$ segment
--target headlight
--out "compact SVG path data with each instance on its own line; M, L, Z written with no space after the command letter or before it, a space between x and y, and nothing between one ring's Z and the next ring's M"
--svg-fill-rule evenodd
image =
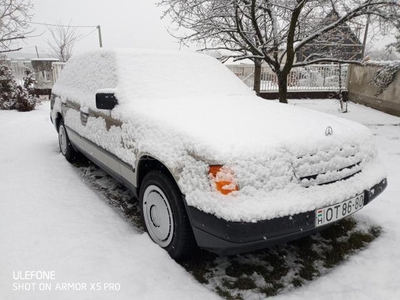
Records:
M234 191L238 191L239 189L235 178L234 173L231 169L221 165L211 165L209 168L209 177L213 186L215 185L215 187L218 191L224 195L228 195L230 193Z

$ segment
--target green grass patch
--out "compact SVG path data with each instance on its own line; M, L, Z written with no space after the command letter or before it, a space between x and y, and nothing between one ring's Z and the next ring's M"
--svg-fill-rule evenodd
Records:
M240 277L234 282L233 287L240 290L252 290L256 288L257 287L255 283L254 279L253 279L249 277Z
M217 266L217 263L215 262L217 255L206 251L199 250L192 258L182 261L181 264L185 269L195 277L197 281L203 284L208 284L209 282L208 276L212 276L213 268Z
M248 276L252 275L255 271L255 266L252 264L245 263L241 263L234 259L232 259L229 266L225 270L226 275L231 277L235 277L238 278L244 275L248 275ZM262 268L262 266L257 266L258 269Z
M369 243L373 241L377 237L378 237L381 231L380 227L371 227L368 232L362 232L357 230L349 233L348 238L344 241L330 240L331 247L332 246L331 250L324 253L325 257L324 262L324 267L331 268L338 264L342 261L346 259L349 255L354 253L363 248Z
M228 300L243 300L243 297L239 294L232 295L230 291L228 290L226 290L218 286L215 288L215 292L220 296Z
M283 289L284 285L282 283L276 282L260 288L259 291L261 293L266 295L264 296L271 297L276 295Z
M293 278L291 282L292 285L297 288L302 286L305 281L300 279L301 278Z

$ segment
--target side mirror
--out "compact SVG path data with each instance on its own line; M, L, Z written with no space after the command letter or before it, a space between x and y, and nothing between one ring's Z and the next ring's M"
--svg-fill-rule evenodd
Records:
M111 110L118 104L118 100L116 98L113 93L97 93L96 96L96 108L98 109Z

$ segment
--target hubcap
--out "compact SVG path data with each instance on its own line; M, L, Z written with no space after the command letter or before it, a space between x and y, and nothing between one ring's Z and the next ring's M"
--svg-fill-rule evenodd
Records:
M155 227L160 227L161 223L161 218L158 216L159 214L157 206L153 205L150 209L150 217L151 221Z
M67 138L64 126L61 125L59 128L59 143L60 149L62 154L65 155L67 151Z
M170 243L172 241L174 228L172 211L168 200L164 193L158 187L154 185L149 185L145 191L143 201L143 212L145 224L148 232L153 241L160 245L162 247L167 247Z

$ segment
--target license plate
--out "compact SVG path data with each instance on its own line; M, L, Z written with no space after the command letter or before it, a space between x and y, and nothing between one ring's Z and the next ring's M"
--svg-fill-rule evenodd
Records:
M316 227L323 226L341 219L354 213L363 208L364 204L364 193L363 193L337 204L319 209L316 210L316 214L315 225Z

